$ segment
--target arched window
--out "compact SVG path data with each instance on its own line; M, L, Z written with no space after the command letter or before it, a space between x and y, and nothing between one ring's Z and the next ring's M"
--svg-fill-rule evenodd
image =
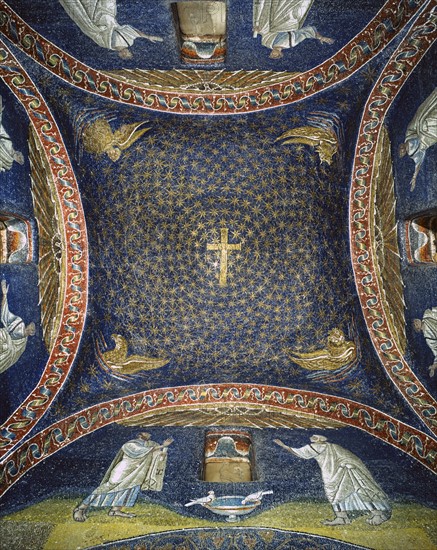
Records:
M205 440L203 477L204 481L226 483L246 482L253 481L255 477L254 472L254 456L252 443L252 439L250 433L242 430L222 430L207 432Z
M180 41L181 59L184 63L195 64L215 64L224 62L226 53L226 2L219 0L199 0L195 1L180 1L173 4L173 13L175 18Z
M407 221L406 225L407 247L407 257L410 264L437 264L437 211L431 213L427 213L413 218Z
M15 264L26 263L31 260L31 230L29 222L16 215L8 213L0 212L0 264Z

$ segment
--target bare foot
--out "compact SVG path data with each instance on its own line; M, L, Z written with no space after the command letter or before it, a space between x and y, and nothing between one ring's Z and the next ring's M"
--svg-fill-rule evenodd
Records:
M368 524L375 526L379 525L387 521L388 521L389 517L387 514L381 513L375 513L366 520Z
M82 522L86 521L87 517L86 512L86 508L81 508L77 507L79 508L74 509L73 514L73 518L75 521Z
M23 165L24 163L24 157L22 153L18 151L14 151L13 157L14 159L18 164Z
M136 514L124 512L120 510L110 510L108 513L109 516L115 516L127 518L131 518L136 517Z
M131 52L128 48L123 48L117 51L120 58L125 59L129 59L133 58L133 54Z
M147 38L152 42L154 43L163 42L164 39L162 37L150 35Z
M330 45L334 43L335 41L334 39L327 37L324 36L317 32L316 35L316 39L317 39L321 42L319 43L324 43Z
M322 521L322 524L327 525L343 525L350 524L351 522L351 520L349 518L337 517L332 520L326 520Z
M154 43L159 42L163 42L163 38L158 36L150 35L143 33L139 31L142 38L145 38L149 40Z
M271 52L269 57L272 59L279 59L283 57L282 50L281 48L274 47Z

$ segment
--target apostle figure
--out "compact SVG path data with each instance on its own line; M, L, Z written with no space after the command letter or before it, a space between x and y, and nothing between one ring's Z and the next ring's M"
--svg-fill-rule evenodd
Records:
M73 519L82 523L86 520L89 507L110 507L109 515L128 518L135 517L135 514L122 511L122 507L133 507L141 490L161 491L167 462L167 447L173 442L172 438L167 439L160 445L152 441L149 433L143 432L138 434L137 438L124 444L108 469L100 485L73 511Z
M437 368L437 307L433 307L433 308L425 310L422 320L418 319L414 319L413 322L414 329L418 332L422 332L428 346L431 350L434 356L434 362L429 368L429 374L432 378Z
M7 296L9 288L5 280L1 281L2 298L0 319L3 326L0 330L0 373L4 372L17 362L26 348L28 337L35 335L35 325L33 322L26 326L22 319L9 311Z
M424 102L419 107L416 113L407 128L404 142L399 147L399 153L400 157L407 155L415 162L415 170L411 182L411 192L414 189L419 171L425 157L427 149L437 143L437 87Z
M162 38L145 34L129 25L121 25L116 21L117 9L116 0L59 0L66 12L82 31L85 34L100 46L108 49L117 51L120 57L124 59L128 59L132 58L132 54L128 48L133 45L136 38L145 38L153 42L162 41Z
M332 44L335 40L323 36L312 26L303 26L308 13L312 5L314 0L254 0L253 9L253 34L255 38L259 33L262 38L262 45L271 49L270 58L275 59L283 57L282 50L285 48L292 48L308 38L318 39L321 43Z
M297 457L305 459L315 459L320 467L326 495L333 508L335 515L334 520L326 520L322 523L328 525L345 525L351 522L349 512L371 512L367 522L371 525L379 525L391 518L391 508L386 495L375 481L367 468L357 456L337 444L329 443L326 437L319 435L310 436L310 444L300 448L291 448L278 439L273 441Z
M3 107L3 103L1 95L0 97L0 172L10 170L12 167L14 161L21 165L24 164L24 159L22 153L14 149L11 138L4 128L2 121Z

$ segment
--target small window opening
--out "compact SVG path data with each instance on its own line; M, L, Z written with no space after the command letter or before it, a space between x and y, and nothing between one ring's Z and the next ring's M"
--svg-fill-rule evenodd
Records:
M437 264L437 213L433 212L415 217L407 221L406 236L407 234L407 242L408 262L414 264Z
M0 212L0 264L15 264L26 263L30 261L31 252L30 229L30 224L26 221L12 214Z
M226 54L226 2L218 0L211 1L205 0L181 1L172 5L179 30L181 55L182 62L189 64L215 64L224 63Z
M205 439L203 481L226 483L251 482L255 480L254 470L254 455L251 435L248 432L239 430L222 430L207 432Z

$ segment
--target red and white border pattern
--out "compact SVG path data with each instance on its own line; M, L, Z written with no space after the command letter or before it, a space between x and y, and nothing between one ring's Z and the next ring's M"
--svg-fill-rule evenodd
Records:
M153 390L99 404L61 420L19 445L20 440L35 426L63 385L77 352L84 324L87 304L88 256L85 222L78 187L58 128L36 87L4 44L0 44L0 76L23 104L43 146L50 164L62 212L67 246L66 285L62 323L54 348L38 385L2 427L0 442L1 469L0 480L3 493L28 470L66 445L112 422L150 410L182 405L195 406L211 403L237 403L246 405L266 403L270 406L332 418L363 430L404 451L433 471L437 473L437 442L426 434L370 407L342 398L284 388L244 384L199 386ZM437 2L401 2L390 0L359 37L374 45L366 52L356 39L340 52L343 70L339 70L339 59L329 60L319 67L274 88L258 89L248 94L187 95L184 99L170 93L159 97L156 91L133 88L81 64L31 31L4 3L0 1L0 29L21 48L65 80L94 94L151 109L184 113L218 113L227 114L258 110L287 104L308 96L349 76L385 46L395 34L381 31L384 21L398 32L421 7L427 6L391 59L373 90L364 112L353 173L350 222L352 259L359 296L372 341L389 375L402 394L426 425L435 433L437 428L437 404L416 378L398 350L390 333L379 295L369 239L368 203L375 143L385 115L395 95L436 37L435 11Z
M248 408L256 406L268 406L270 410L279 410L314 415L342 422L346 425L358 428L410 455L431 471L437 473L437 442L426 434L391 417L371 407L347 399L329 395L281 387L247 384L210 384L150 390L133 395L94 405L59 421L30 438L0 463L0 496L6 492L19 478L36 465L61 449L96 430L121 420L143 413L185 407L195 410L207 405L216 405L223 404L244 406Z
M333 56L315 68L289 78L285 78L283 82L273 85L257 85L250 91L243 91L204 93L198 91L186 92L148 88L131 84L92 68L79 61L44 38L22 20L4 1L0 0L0 32L41 65L65 81L86 91L108 99L141 107L151 110L190 114L229 114L244 113L282 106L301 100L344 80L353 74L385 48L426 4L427 0L388 0L368 25Z
M0 428L0 456L2 456L17 444L38 422L64 384L77 352L83 329L87 305L88 267L88 250L85 220L78 187L61 135L49 109L35 85L3 42L0 41L0 77L12 91L23 106L45 152L50 168L56 191L56 196L62 215L62 224L66 246L65 255L65 271L61 276L65 278L65 294L63 298L62 320L55 344L37 386L9 418Z
M370 208L372 176L374 166L376 145L387 112L397 94L413 70L437 38L437 0L432 0L427 10L422 13L394 53L381 74L369 97L364 109L356 148L350 197L350 231L351 253L356 285L362 309L371 339L387 373L405 399L432 433L437 434L437 403L414 374L396 344L396 340L391 333L386 313L384 309L372 254Z

